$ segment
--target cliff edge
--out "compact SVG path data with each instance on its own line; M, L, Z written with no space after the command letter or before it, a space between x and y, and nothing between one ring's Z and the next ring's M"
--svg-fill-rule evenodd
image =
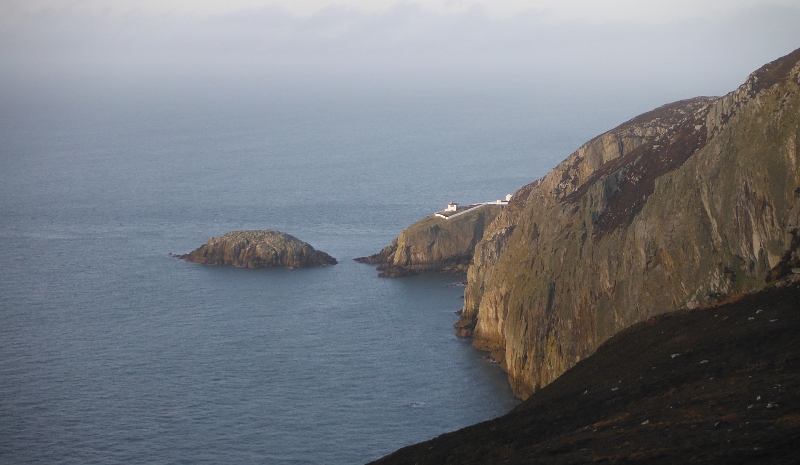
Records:
M621 330L658 314L707 305L732 294L764 287L766 277L796 265L800 238L800 49L753 72L742 86L722 98L702 97L669 104L639 116L584 144L550 173L516 192L508 206L486 229L483 239L476 245L468 279L462 316L456 327L459 335L474 337L474 345L490 352L507 372L515 393L524 399L557 378Z
M190 262L211 265L224 265L251 268L261 268L279 266L294 268L303 268L336 264L337 260L326 253L316 250L310 245L288 234L272 230L256 230L254 231L235 231L227 233L222 236L210 238L207 243L191 252L176 257Z

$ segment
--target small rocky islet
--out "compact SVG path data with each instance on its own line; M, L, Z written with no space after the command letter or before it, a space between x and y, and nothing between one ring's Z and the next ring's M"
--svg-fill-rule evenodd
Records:
M266 230L232 231L218 237L211 237L207 243L186 254L172 256L189 262L210 265L222 265L249 268L283 267L294 268L305 268L338 264L337 260L326 253L317 250L309 244L281 231Z

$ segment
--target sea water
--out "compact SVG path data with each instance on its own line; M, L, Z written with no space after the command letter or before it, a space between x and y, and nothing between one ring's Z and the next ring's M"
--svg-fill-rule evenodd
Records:
M352 260L378 251L408 225L453 201L465 203L498 199L544 174L598 127L567 125L531 102L450 96L446 98L349 99L289 99L232 105L198 99L175 102L79 103L6 107L0 121L0 463L251 463L346 464L370 461L406 445L506 413L517 404L502 370L464 340L456 337L452 326L462 305L464 275L427 275L398 279L379 279L373 267ZM290 233L339 259L339 265L320 268L251 270L190 264L170 257L169 253L184 253L227 231L268 228Z

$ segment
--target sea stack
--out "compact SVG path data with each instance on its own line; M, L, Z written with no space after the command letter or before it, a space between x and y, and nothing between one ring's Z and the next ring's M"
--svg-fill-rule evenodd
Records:
M253 230L249 231L231 231L222 236L210 238L207 243L191 252L176 257L190 262L209 265L223 265L250 268L262 268L279 266L293 268L304 268L337 264L337 260L324 252L315 250L311 245L288 234L273 230Z

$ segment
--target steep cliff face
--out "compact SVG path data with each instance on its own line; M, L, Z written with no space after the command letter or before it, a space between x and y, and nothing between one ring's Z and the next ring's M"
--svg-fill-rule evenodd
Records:
M516 192L509 207L488 227L484 238L476 247L468 278L463 315L457 326L459 335L473 335L475 345L489 351L506 369L515 392L525 398L587 356L612 335L655 314L707 304L723 296L762 286L768 273L783 262L783 274L797 255L800 216L800 50L755 71L739 89L721 98L698 98L670 104L642 115L588 142L543 178Z
M493 222L504 207L499 205L483 205L451 219L445 219L433 215L425 218L407 228L388 246L379 253L368 257L355 258L359 262L379 265L380 276L395 277L410 275L422 272L464 272L469 265L476 245L483 237L486 226Z
M191 252L176 257L190 262L211 265L224 265L251 268L260 268L278 266L294 268L302 268L336 264L337 260L326 253L316 250L310 245L288 234L272 230L257 230L255 231L235 231L227 233L219 237L213 237L205 244Z

